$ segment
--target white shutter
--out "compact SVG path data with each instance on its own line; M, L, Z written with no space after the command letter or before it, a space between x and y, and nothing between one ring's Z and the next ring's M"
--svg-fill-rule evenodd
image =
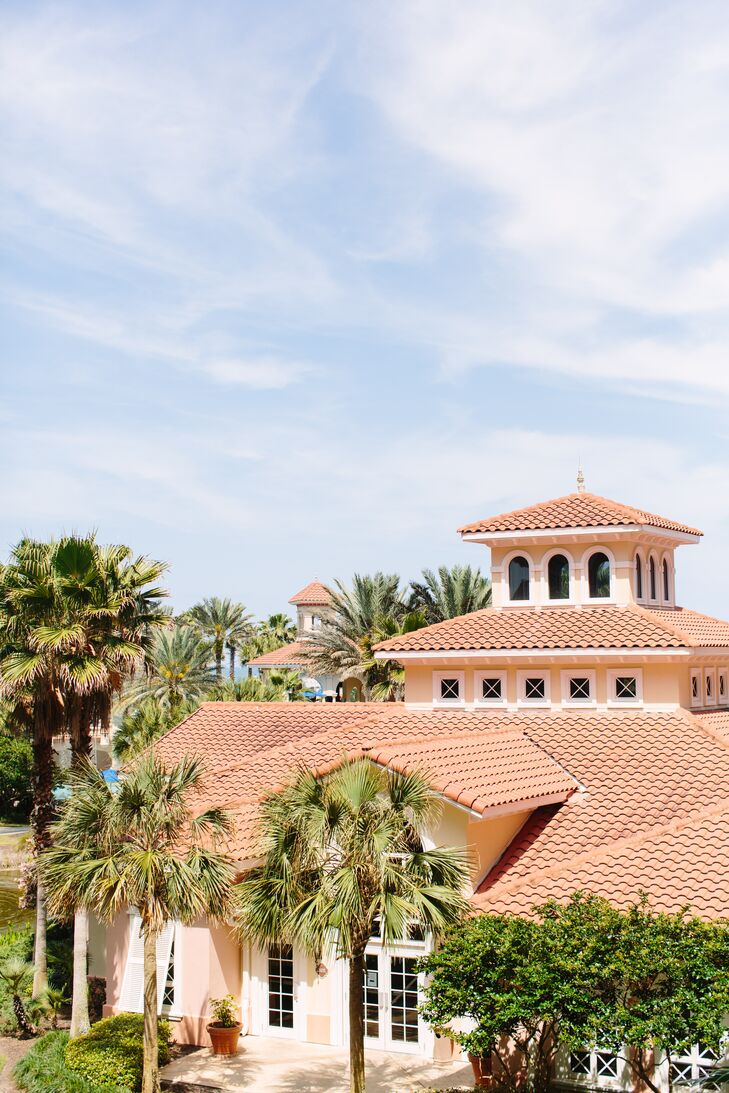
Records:
M136 913L130 913L130 938L121 994L120 1007L123 1012L143 1013L144 977L144 967L143 938L141 934L141 917ZM168 969L175 926L174 922L168 922L158 937L156 945L156 958L158 1014L161 1010L164 988Z

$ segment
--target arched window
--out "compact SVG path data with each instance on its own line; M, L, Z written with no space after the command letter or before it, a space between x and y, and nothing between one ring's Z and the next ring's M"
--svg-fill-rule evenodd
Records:
M569 599L569 563L567 558L563 554L558 554L551 557L548 564L548 576L549 596L550 600Z
M640 556L636 554L635 561L635 593L636 599L643 599L643 571L642 560Z
M664 559L662 567L663 577L663 593L664 601L667 602L670 600L670 584L668 563L666 559Z
M611 592L610 585L610 563L608 558L603 552L597 552L590 556L588 567L589 595L591 599L610 597Z
M509 592L510 600L515 601L519 601L528 600L530 592L529 585L529 565L526 558L519 556L512 559L509 565Z
M657 598L656 569L655 560L652 556L649 561L649 587L650 599L654 602Z

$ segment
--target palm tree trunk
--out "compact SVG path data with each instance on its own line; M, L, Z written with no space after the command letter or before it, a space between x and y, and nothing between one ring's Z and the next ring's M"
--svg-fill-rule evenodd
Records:
M231 682L235 682L235 669L236 649L235 645L230 644L229 647L229 677Z
M31 818L35 859L49 843L49 827L52 816L52 771L53 761L52 740L49 723L42 716L42 711L38 711L41 715L34 724L32 781L33 803ZM33 957L34 966L33 997L39 997L48 987L47 964L47 915L45 889L40 877L37 881L36 904L36 922Z
M143 1072L142 1093L160 1093L158 1059L157 984L156 949L157 935L144 926L143 960L144 988Z
M364 1093L365 1089L364 1028L363 989L364 965L364 953L356 953L349 958L349 1035L350 1067L350 1093Z
M74 921L73 965L72 1008L70 1031L70 1037L73 1038L89 1031L90 1025L88 998L88 963L87 959L88 941L88 912L84 909L79 909L75 912Z

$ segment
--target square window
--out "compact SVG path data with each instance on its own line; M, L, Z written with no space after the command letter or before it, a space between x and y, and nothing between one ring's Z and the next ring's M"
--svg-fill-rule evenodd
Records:
M499 677L484 677L482 680L482 696L484 700L501 700L502 696L502 679Z
M591 698L590 687L590 680L586 677L572 677L569 681L569 695L572 700L588 700Z
M598 1077L618 1078L618 1059L614 1054L605 1052L598 1051L595 1053L596 1065L596 1072Z
M570 1054L569 1066L572 1073L590 1076L590 1052L584 1051L575 1051Z
M440 682L440 698L446 700L460 700L460 684L458 678L442 678Z
M525 697L527 700L532 699L544 700L546 694L545 681L543 677L527 677L525 680Z
M637 699L637 680L635 676L617 676L615 680L615 694L617 699Z

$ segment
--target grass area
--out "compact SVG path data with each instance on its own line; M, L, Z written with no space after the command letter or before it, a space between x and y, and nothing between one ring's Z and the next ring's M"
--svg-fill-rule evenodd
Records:
M125 1087L107 1085L101 1086L94 1084L85 1077L70 1070L64 1060L69 1037L66 1031L53 1031L47 1033L34 1044L25 1056L16 1065L13 1071L13 1077L19 1089L27 1093L130 1093Z

